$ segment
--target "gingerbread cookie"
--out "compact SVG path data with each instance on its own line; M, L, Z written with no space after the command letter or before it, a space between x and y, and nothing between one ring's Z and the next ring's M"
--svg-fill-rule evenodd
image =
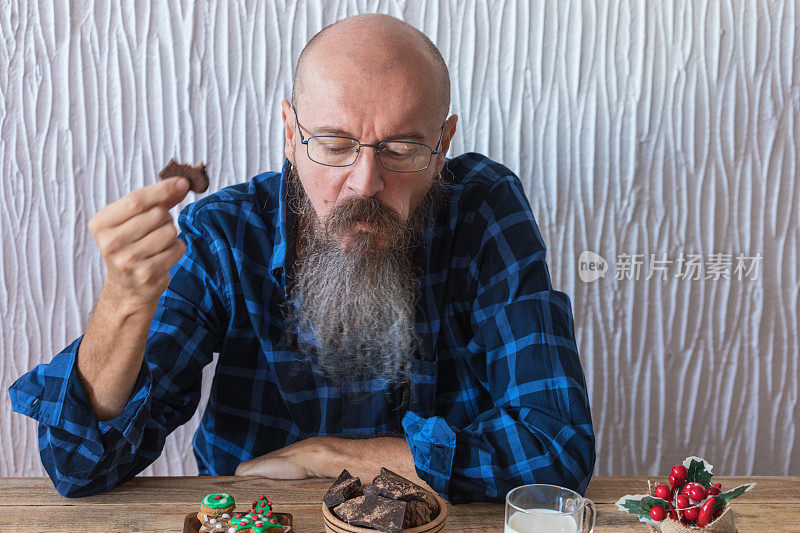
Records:
M269 529L269 533L289 533L292 529L292 515L285 513L275 513L272 508L272 503L266 496L262 496L252 502L252 508L248 511L234 512L235 501L229 494L223 493L206 494L201 503L201 510L196 515L196 520L193 514L187 515L185 524L184 531L208 533L261 533Z
M224 513L218 516L209 516L201 512L197 514L202 526L197 530L201 533L227 533L232 525L232 519L230 514Z
M284 531L283 525L279 523L272 510L267 511L267 513L258 513L252 510L247 513L239 513L235 514L232 520L232 524L227 533L261 533L268 530L275 529L269 533L280 533Z
M198 517L202 522L204 521L201 515L205 515L206 521L208 517L217 518L224 514L230 514L235 507L235 501L231 495L224 493L213 493L205 496L201 503L201 509Z

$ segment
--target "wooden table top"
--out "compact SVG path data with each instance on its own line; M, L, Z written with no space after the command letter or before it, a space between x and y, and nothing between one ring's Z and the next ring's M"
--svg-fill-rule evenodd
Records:
M323 533L321 498L333 480L320 479L281 481L249 477L138 477L111 492L73 500L57 494L48 478L0 478L0 531L160 531L180 531L186 514L198 510L200 501L206 493L226 492L245 503L265 493L274 501L276 510L293 514L297 533ZM739 498L732 504L738 531L800 532L800 476L758 477L737 477L715 476L725 489L747 482L757 482L755 489ZM595 532L647 532L648 528L634 517L618 510L614 504L622 495L646 492L647 477L593 477L585 495L596 503L598 513ZM503 532L504 505L479 503L448 506L447 531Z

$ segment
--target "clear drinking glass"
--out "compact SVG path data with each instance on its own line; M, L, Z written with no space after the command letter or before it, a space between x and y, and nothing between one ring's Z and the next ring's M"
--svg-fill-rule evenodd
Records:
M506 497L505 516L505 533L589 533L593 531L596 511L592 501L569 489L553 485L533 484L518 487L509 491Z

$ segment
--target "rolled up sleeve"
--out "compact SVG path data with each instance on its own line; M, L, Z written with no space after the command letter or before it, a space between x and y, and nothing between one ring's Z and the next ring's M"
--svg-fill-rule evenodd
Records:
M171 270L171 283L160 299L149 329L143 362L130 398L120 415L108 421L97 421L77 373L76 360L83 336L71 343L48 363L39 365L19 378L9 389L13 410L39 422L38 439L42 463L60 494L67 496L82 496L108 490L138 474L160 455L168 434L191 417L199 401L203 366L209 363L220 342L226 310L219 279L219 269L204 228L197 223L197 204L191 204L180 215L181 236L187 245L185 254Z

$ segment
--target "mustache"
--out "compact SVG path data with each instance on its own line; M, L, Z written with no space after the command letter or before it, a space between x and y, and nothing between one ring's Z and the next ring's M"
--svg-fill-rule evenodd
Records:
M342 234L355 224L360 222L367 223L374 227L379 234L388 235L401 235L407 231L406 225L395 211L373 197L355 196L343 200L331 210L324 225L327 233L332 234Z

